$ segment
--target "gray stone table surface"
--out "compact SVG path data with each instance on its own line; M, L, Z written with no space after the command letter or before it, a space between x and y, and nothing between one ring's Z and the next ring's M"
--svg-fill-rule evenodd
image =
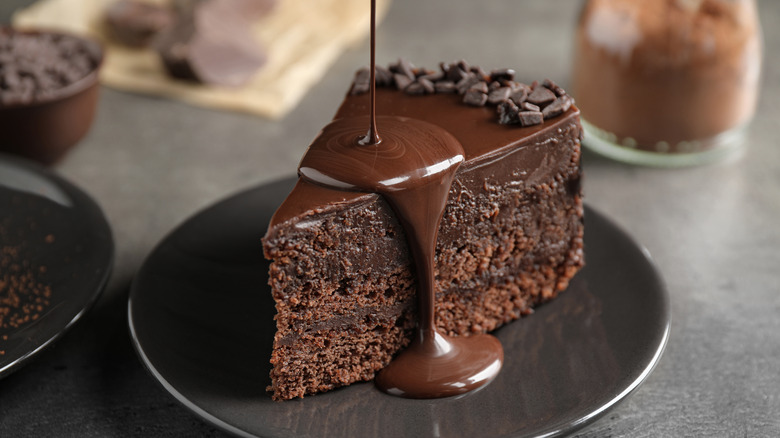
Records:
M0 382L0 436L116 437L133 436L225 436L179 405L146 372L131 348L126 321L126 302L131 278L155 244L179 223L206 206L241 189L292 174L309 141L331 117L355 69L368 61L367 41L344 54L291 114L276 122L247 115L196 108L176 101L103 89L97 119L89 136L55 169L92 195L102 206L112 226L117 244L115 269L107 290L92 311L58 342L32 362ZM637 167L616 163L586 152L586 202L613 219L650 250L665 279L671 296L672 332L664 356L652 375L633 395L575 436L694 436L745 437L780 436L780 94L780 1L759 1L765 37L764 87L757 116L750 129L748 149L737 160L708 166L676 170ZM568 86L572 33L580 3L574 1L516 0L396 0L378 34L378 62L385 64L402 55L418 65L435 66L441 60L463 59L488 67L514 66L522 78L552 78ZM14 10L31 2L27 0L1 0L0 20L7 23Z

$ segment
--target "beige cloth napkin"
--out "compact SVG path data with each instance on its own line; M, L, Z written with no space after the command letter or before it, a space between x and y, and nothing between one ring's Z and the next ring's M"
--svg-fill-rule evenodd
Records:
M44 28L62 30L95 37L105 45L106 55L101 74L102 84L124 90L166 96L201 106L221 109L243 111L273 118L281 118L296 105L311 86L315 84L342 51L368 34L371 7L367 0L279 0L274 10L255 24L253 30L257 40L267 49L268 61L248 84L239 88L224 88L195 84L173 79L167 76L156 53L150 49L131 49L116 43L108 37L103 22L103 12L114 0L42 0L37 3L16 13L13 19L13 25L20 28ZM377 0L377 20L385 15L391 0ZM170 0L144 0L160 3Z

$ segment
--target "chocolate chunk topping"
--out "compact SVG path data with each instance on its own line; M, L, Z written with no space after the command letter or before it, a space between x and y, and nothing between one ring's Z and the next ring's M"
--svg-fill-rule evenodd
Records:
M490 71L490 81L513 81L515 76L515 70L508 68L498 69Z
M473 66L470 68L470 72L474 73L480 80L487 80L485 79L490 77L489 76L481 67L477 66Z
M413 79L403 74L395 73L393 76L395 81L396 87L400 90L405 90L413 81Z
M570 108L572 103L572 99L567 95L563 95L559 97L547 106L546 106L542 112L545 119L553 118L565 112Z
M375 77L376 81L376 85L381 86L389 86L393 85L394 78L392 72L388 69L381 66L376 67Z
M550 90L558 97L560 97L566 95L566 94L565 90L549 79L545 79L542 85L546 88Z
M407 77L410 81L410 82L415 80L416 76L413 70L413 65L405 59L400 58L397 63L389 65L389 70L394 73L398 75L402 75Z
M400 59L387 68L377 67L376 80L377 86L395 87L411 95L455 93L461 94L463 103L472 106L492 105L497 107L498 122L504 124L530 126L542 123L546 119L557 116L567 111L574 102L559 85L546 78L541 84L537 80L530 85L515 81L515 71L511 69L496 69L487 73L479 66L471 66L463 60L450 63L440 62L438 71L415 67L404 59ZM368 93L370 77L367 69L362 69L356 74L351 91L352 94Z
M519 113L519 109L513 101L509 100L505 100L498 105L499 123L504 124L516 124L520 123L518 115Z
M437 72L423 68L414 68L413 71L416 78L424 77L425 76L429 76L437 74Z
M520 105L525 102L528 97L530 91L526 88L519 88L518 90L513 93L510 97L511 100L515 103L519 105Z
M477 89L469 89L464 95L463 102L469 105L476 106L484 106L488 99L487 94Z
M478 82L469 87L469 91L474 90L487 94L488 92L488 85L484 82Z
M362 68L356 72L350 92L350 94L360 94L368 92L370 88L370 72L368 68Z
M458 61L457 60L456 64L462 71L467 72L471 71L471 67L470 66L465 60L462 59Z
M488 102L492 104L496 104L496 105L505 100L508 100L511 94L511 89L508 87L502 87L491 91L488 97Z
M540 111L540 107L529 102L524 102L518 106L523 110L529 111L533 111L537 112Z
M409 94L415 95L426 94L426 89L424 85L420 82L413 82L408 85L408 86L404 88L404 91Z
M444 79L445 75L444 72L440 71L438 72L430 72L418 77L418 79L426 79L432 82L436 82Z
M457 89L459 94L464 94L474 85L480 82L479 78L473 73L469 72L456 84Z
M544 87L536 86L527 97L528 101L534 104L541 106L548 104L556 99L556 95L551 91Z
M541 124L543 121L543 116L542 112L536 111L521 111L518 113L518 117L522 126L529 126Z
M437 93L454 93L458 91L454 82L447 80L445 81L440 81L435 83L435 89Z
M442 64L442 71L444 72L447 79L455 83L459 82L466 74L467 72L463 70L455 64Z
M430 75L419 77L417 83L421 85L423 88L426 94L431 94L435 93L435 87L433 82L426 78Z

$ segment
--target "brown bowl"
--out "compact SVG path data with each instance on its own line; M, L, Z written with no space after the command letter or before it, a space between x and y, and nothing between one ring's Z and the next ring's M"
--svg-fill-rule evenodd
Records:
M53 91L51 96L23 103L0 104L0 151L23 156L45 164L53 164L59 160L87 134L93 121L97 106L99 91L98 73L103 59L103 51L98 43L83 37L62 32L44 31L24 31L7 28L0 28L0 34L57 35L80 40L97 48L95 66L86 76Z

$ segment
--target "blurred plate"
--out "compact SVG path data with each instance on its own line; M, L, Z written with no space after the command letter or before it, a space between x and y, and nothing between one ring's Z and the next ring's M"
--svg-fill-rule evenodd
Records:
M49 170L22 159L0 154L0 311L2 318L0 325L0 378L7 376L57 339L89 309L105 287L112 267L114 246L110 228L102 212L95 202L81 190Z

